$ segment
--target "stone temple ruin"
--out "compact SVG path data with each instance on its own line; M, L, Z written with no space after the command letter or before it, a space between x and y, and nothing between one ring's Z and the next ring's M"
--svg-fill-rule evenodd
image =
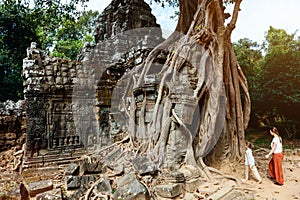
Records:
M46 150L48 154L57 154L62 155L64 152L98 148L109 144L118 131L111 112L112 102L119 101L120 96L112 96L113 91L119 79L129 70L142 63L151 49L163 40L161 31L148 5L143 1L132 1L119 5L120 1L114 1L107 7L99 18L95 34L97 44L93 47L87 43L78 56L77 61L72 61L46 56L33 42L23 63L24 93L26 101L27 138L28 158L36 156L40 150ZM132 29L136 31L133 39L130 34Z
M113 145L124 140L124 132L129 131L135 132L135 137L142 140L147 137L158 94L159 86L155 71L145 77L145 82L141 86L128 91L128 86L131 80L138 81L139 75L132 77L129 72L134 70L135 74L141 74L141 65L156 46L164 41L160 27L151 13L151 8L142 0L113 0L98 18L98 24L95 31L95 45L86 43L75 61L51 57L46 54L33 43L27 50L27 56L23 61L24 94L26 103L26 151L21 168L25 177L29 175L28 169L46 168L46 173L51 175L49 166L68 165L65 171L55 177L65 176L64 183L67 191L65 195L65 199L76 199L85 195L85 199L89 199L94 188L103 193L111 193L116 184L118 189L113 194L115 199L150 199L149 189L135 178L134 173L128 171L113 161L123 156L122 149ZM163 198L174 198L188 192L192 192L203 183L200 172L190 165L180 171L166 172L158 179L154 189L158 199ZM172 91L164 87L164 92L171 92L171 101L174 105L174 110L184 123L192 124L190 116L193 100L190 96L193 91L185 88L197 88L197 82L194 69L187 68L182 71ZM186 150L185 136L178 130L178 126L171 121L168 127L170 132L169 145L166 151L166 168L178 170L183 157L181 153ZM142 156L138 156L130 161L145 184L151 181L151 175L155 175L158 170L152 161ZM28 184L27 189L30 197L34 197L42 191L52 191L53 199L62 199L60 184L54 185L51 181L43 180L41 182ZM111 176L125 174L124 176L112 183L106 175L99 180L98 174L111 170L114 172ZM157 57L154 65L163 64L167 58L163 49ZM128 130L128 115L134 115L134 128L142 131ZM207 193L215 193L218 189L213 186ZM235 192L233 196L241 196L242 192ZM34 170L35 175L42 171ZM135 113L131 112L131 108L135 108ZM127 105L119 106L122 102ZM124 158L124 162L130 162ZM208 186L204 185L203 190ZM94 152L98 153L92 156Z

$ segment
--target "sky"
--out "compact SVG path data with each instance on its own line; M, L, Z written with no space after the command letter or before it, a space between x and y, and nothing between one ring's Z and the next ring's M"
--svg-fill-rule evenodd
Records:
M299 30L296 35L300 36L300 14L299 10L300 6L300 0L243 0L241 4L241 9L235 29L232 34L232 41L236 43L239 39L246 38L259 43L262 43L269 28L271 26L277 29L282 29L286 30L289 35ZM159 4L154 3L151 5L152 13L157 17L157 23L160 24L163 31L163 35L166 36L175 29L176 25L176 19L170 19L170 17L174 12L174 8L161 8ZM105 7L107 7L112 0L91 0L88 4L88 8L93 10L97 10L101 13ZM149 2L148 0L145 1Z

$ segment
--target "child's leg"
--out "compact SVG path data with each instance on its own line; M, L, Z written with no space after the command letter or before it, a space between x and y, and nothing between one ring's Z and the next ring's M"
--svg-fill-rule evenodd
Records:
M253 174L258 181L259 182L263 181L262 180L261 176L259 174L256 166L252 166L251 170Z
M248 180L249 176L248 178L249 174L249 166L247 165L245 165L245 180Z

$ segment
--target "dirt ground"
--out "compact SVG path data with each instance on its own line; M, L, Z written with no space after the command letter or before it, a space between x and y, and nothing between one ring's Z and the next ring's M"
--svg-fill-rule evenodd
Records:
M285 182L283 186L275 185L273 179L270 179L266 176L268 175L267 171L269 159L264 159L266 158L262 157L268 153L260 149L260 151L256 152L256 165L261 176L263 180L261 184L258 184L256 180L251 175L249 180L245 182L242 182L242 187L255 191L255 199L260 200L260 199L267 200L287 200L300 199L300 156L298 151L298 155L293 155L293 152L286 152L283 163L284 172L284 176ZM244 178L244 171L243 167L239 167L236 171L236 176L240 178Z
M258 184L256 180L250 174L249 180L245 182L242 182L242 187L250 190L254 190L256 200L287 200L300 199L300 139L288 140L284 140L284 158L283 162L284 178L285 184L281 186L274 184L275 180L268 178L268 165L271 158L267 159L264 156L270 152L269 145L272 138L270 135L265 132L262 133L256 133L250 136L246 134L246 139L254 144L253 153L255 160L256 165L261 176L263 180L261 184ZM236 177L243 179L245 175L244 174L244 160L237 166L228 168L227 173L234 171ZM264 141L263 144L259 142Z
M250 175L249 180L241 183L241 187L254 193L254 199L259 200L293 200L300 199L300 140L295 141L290 141L285 142L289 146L293 146L293 149L284 149L284 161L283 159L284 176L285 182L283 186L279 186L274 184L274 180L267 178L267 172L268 164L270 159L266 159L265 156L269 151L268 147L263 145L253 148L253 152L255 159L256 165L261 176L263 180L261 184L258 184L256 180ZM10 150L6 152L0 152L0 165L0 200L1 198L1 193L6 193L16 187L18 187L20 176L10 170L12 168L13 158L13 150ZM234 166L229 165L223 168L222 171L229 175L234 176L240 179L244 179L244 161L241 161L240 163Z

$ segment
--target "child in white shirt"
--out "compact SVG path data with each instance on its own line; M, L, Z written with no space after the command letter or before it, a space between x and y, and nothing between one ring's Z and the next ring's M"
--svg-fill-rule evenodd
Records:
M262 179L258 172L258 171L255 165L255 160L252 153L252 144L250 142L246 142L245 145L246 149L245 156L245 179L242 179L242 181L246 181L248 180L249 172L249 168L251 173L252 172L255 177L260 185L261 181L262 183Z

